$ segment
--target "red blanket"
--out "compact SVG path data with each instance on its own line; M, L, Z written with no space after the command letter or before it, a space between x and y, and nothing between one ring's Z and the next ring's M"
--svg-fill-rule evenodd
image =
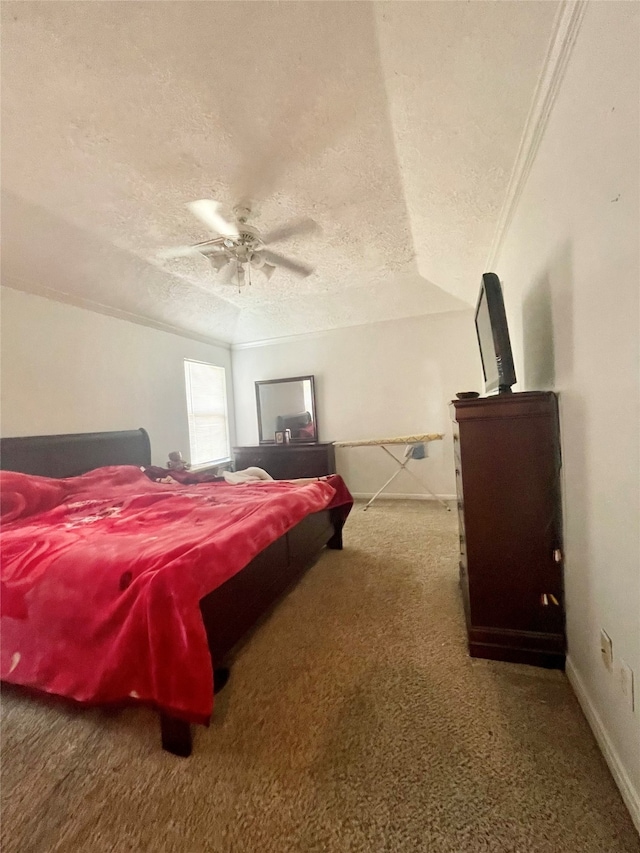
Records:
M84 702L99 703L141 700L191 722L208 723L213 707L212 667L198 601L248 564L256 555L310 513L341 502L348 513L351 498L340 478L300 485L284 481L232 485L213 483L194 486L156 484L133 466L101 468L80 477L58 480L0 471L3 525L1 544L1 628L0 679Z

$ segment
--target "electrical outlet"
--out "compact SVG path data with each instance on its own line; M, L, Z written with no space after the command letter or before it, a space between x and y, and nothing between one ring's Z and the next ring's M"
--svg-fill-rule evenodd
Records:
M625 662L621 660L619 674L621 692L626 698L629 709L633 712L634 710L634 678L633 671Z
M613 671L613 657L612 640L603 628L600 632L600 648L603 662L605 666L609 671Z

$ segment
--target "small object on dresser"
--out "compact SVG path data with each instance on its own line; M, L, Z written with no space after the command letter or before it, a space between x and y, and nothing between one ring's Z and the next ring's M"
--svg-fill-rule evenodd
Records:
M275 434L275 443L278 444L284 444L285 440L285 433L282 431L276 431Z
M289 444L291 440L291 430L288 428L284 430L284 442L285 444Z
M174 451L169 453L169 457L167 465L167 468L171 470L182 471L187 471L190 467L190 463L184 460L180 451Z
M475 391L468 391L464 392L459 392L455 395L459 400L474 399L479 398L479 393Z

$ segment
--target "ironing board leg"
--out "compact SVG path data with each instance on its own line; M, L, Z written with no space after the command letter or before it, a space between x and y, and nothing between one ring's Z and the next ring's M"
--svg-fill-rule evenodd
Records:
M432 492L416 474L412 471L407 468L407 473L409 473L432 497L443 505L447 511L451 512L451 509L447 503Z
M412 457L410 453L411 444L405 448L405 456L402 462L384 445L380 445L383 450L394 460L399 467L394 473L374 495L364 507L363 511L367 510L375 500L394 479L404 470L405 470L436 500L443 505L449 513L451 509L445 501L437 497L423 482L416 474L407 467L409 461Z
M395 472L374 495L369 501L364 508L363 511L366 511L369 507L382 492L398 475L405 466L406 465L402 464L399 469ZM398 461L394 456L393 458L398 462Z

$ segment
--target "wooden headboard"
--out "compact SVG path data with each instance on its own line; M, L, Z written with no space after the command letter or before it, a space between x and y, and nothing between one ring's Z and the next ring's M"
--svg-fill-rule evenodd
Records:
M0 439L0 469L56 478L76 476L98 467L118 465L150 466L151 454L149 437L146 431L141 428L137 430L58 435L17 437Z

